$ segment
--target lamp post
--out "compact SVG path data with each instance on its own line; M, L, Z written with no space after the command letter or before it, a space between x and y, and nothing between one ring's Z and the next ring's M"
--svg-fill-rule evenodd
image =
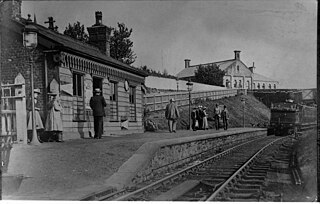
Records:
M190 80L186 83L189 94L189 130L190 130L192 129L191 124L191 93L193 86L193 84Z
M23 31L23 44L25 48L29 49L31 53L30 60L30 68L31 88L31 93L32 113L32 141L29 143L35 145L39 145L40 143L38 139L35 124L35 118L34 89L34 75L33 54L36 48L38 43L37 38L37 29L34 25L30 24L33 22L30 19L30 15L28 15L28 21Z
M241 102L243 103L243 128L245 128L245 98L241 98Z

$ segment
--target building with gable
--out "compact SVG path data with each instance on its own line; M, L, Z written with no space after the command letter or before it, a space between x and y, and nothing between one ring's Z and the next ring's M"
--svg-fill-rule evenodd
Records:
M227 60L195 65L190 65L190 59L185 59L185 68L175 76L180 79L193 81L195 76L195 72L200 66L204 66L204 67L212 65L216 65L221 70L225 71L225 75L223 78L223 83L224 87L236 89L277 89L279 85L279 82L256 73L254 73L254 68L255 70L254 63L252 67L247 67L240 59L240 51L234 51L235 57L232 59Z
M26 84L26 95L31 95L30 70L30 56L33 55L34 77L34 88L40 89L41 93L39 97L40 111L44 124L47 112L46 108L49 100L48 93L54 89L58 89L60 94L63 108L64 108L62 117L64 126L64 139L88 137L89 132L93 133L93 120L92 111L89 106L89 102L95 88L100 88L107 103L106 114L104 121L104 135L117 134L121 134L144 131L142 120L143 108L143 87L147 74L143 71L123 63L110 57L110 29L102 23L102 12L95 12L95 24L88 28L89 38L89 43L84 43L59 33L55 29L53 18L49 18L49 28L40 25L30 19L21 18L21 0L14 0L10 1L2 1L0 5L1 17L1 27L0 31L1 43L1 83L14 83L14 78L20 73L25 78ZM32 52L23 46L23 30L27 24L32 25L37 29L38 47Z

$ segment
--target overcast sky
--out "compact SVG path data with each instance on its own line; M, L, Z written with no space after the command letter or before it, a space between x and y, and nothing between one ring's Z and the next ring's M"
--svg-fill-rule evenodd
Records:
M254 61L256 68L255 72L280 81L281 88L316 88L316 33L317 5L316 0L232 0L226 1L218 0L216 1L22 1L22 16L26 18L28 14L36 14L37 23L46 26L45 22L49 16L53 16L61 34L69 23L79 21L87 27L92 26L95 22L95 11L102 11L104 25L116 27L118 22L123 22L128 27L133 29L132 41L135 43L133 49L137 56L134 66L146 65L151 69L163 71L165 69L174 76L184 68L184 59L191 59L190 65L225 60L234 58L234 50L241 50L240 58L247 66L251 66Z

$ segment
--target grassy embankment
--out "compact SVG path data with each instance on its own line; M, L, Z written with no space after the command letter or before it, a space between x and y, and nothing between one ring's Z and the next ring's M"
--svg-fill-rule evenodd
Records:
M254 97L250 95L243 95L242 97L238 96L220 99L201 102L192 105L192 107L201 105L207 107L207 111L209 120L209 127L212 128L214 127L214 121L210 120L210 118L213 118L213 111L216 104L220 105L221 109L223 105L226 105L228 110L229 110L230 116L229 124L230 128L235 127L243 127L243 104L241 101L241 97L246 98L245 111L245 126L247 127L258 126L256 125L263 126L269 122L270 114L270 109L268 108L261 102ZM164 111L159 111L147 115L145 119L150 119L156 123L159 130L167 129L167 122L164 116ZM187 129L189 122L188 118L189 112L189 106L179 107L181 118L178 120L177 129Z

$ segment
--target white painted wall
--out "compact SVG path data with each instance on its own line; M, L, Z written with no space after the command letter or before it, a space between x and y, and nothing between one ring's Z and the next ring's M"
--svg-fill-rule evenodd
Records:
M187 87L186 83L189 81L182 80L178 80L158 77L152 76L148 76L145 80L145 85L150 88L162 89L173 90L178 91L176 90L182 91L180 90L187 91ZM224 90L228 88L222 87L209 85L205 84L197 83L193 82L193 91L201 91L220 90Z

